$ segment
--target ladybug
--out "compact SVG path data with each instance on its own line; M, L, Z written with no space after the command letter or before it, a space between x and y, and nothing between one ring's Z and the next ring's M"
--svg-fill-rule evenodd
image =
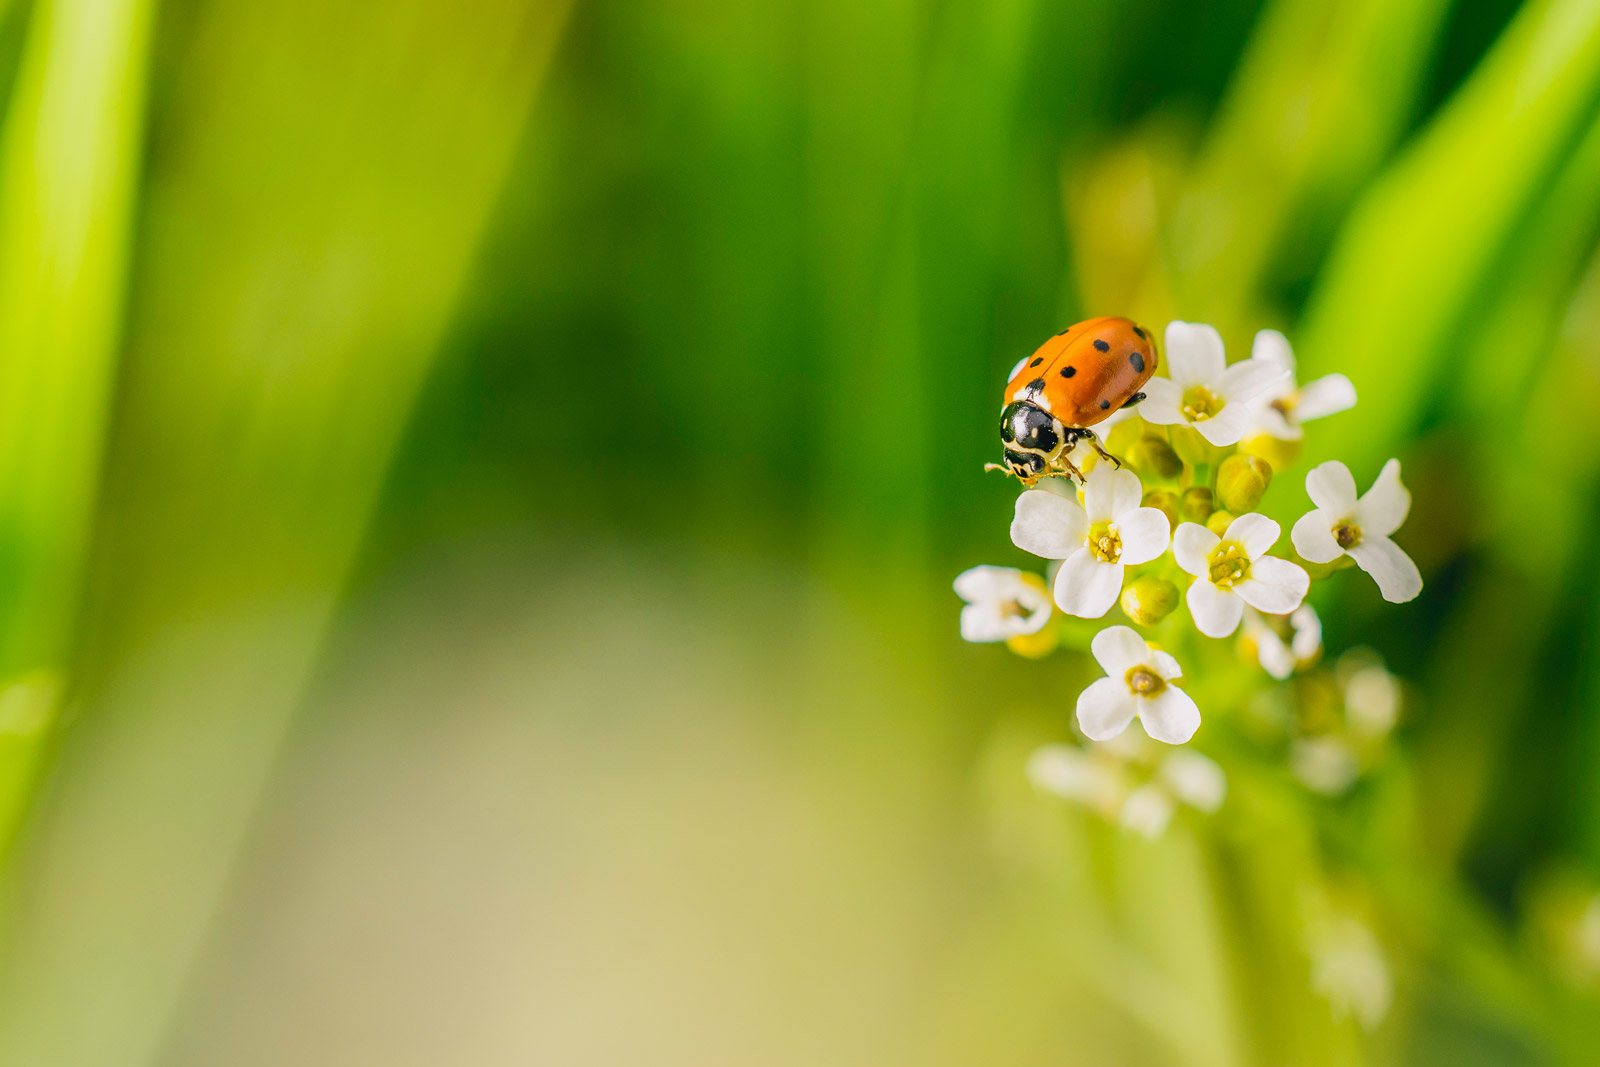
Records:
M1000 469L1015 475L1030 488L1042 477L1070 476L1081 482L1084 477L1068 457L1075 445L1086 439L1103 458L1121 463L1104 450L1092 427L1122 408L1137 404L1146 395L1139 391L1157 369L1159 360L1150 332L1125 317L1100 317L1079 322L1046 341L1029 357L1017 363L1008 380L1000 422L1004 464L989 464L987 469Z

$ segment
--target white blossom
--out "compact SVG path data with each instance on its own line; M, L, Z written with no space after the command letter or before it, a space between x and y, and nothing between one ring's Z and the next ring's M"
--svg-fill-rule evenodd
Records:
M1226 798L1226 775L1214 761L1185 749L1151 754L1149 741L1126 733L1106 743L1093 742L1086 748L1060 744L1045 745L1034 752L1027 763L1027 775L1037 788L1075 802L1130 831L1155 840L1163 834L1180 804L1207 814L1215 812Z
M1326 920L1315 934L1311 951L1313 989L1327 1001L1336 1020L1352 1016L1364 1030L1371 1031L1384 1019L1392 1004L1393 988L1388 966L1375 936L1365 924L1347 915L1339 915Z
M1157 508L1139 506L1143 494L1137 475L1104 462L1087 476L1083 504L1046 490L1026 490L1017 499L1011 537L1016 546L1047 559L1064 560L1054 580L1054 599L1063 612L1086 618L1100 618L1113 606L1121 590L1126 566L1149 562L1164 553L1170 540L1170 524L1165 514Z
M1049 596L1043 584L1038 578L1013 568L981 565L961 573L953 583L955 592L966 602L959 617L962 638L971 642L995 642L1038 632L1048 621L1052 610Z
M1303 603L1278 624L1274 624L1275 617L1264 616L1252 607L1244 612L1244 635L1254 647L1256 658L1265 672L1279 680L1287 679L1298 669L1310 665L1316 658L1321 649L1322 626L1319 617L1311 605ZM1286 641L1277 625L1288 626L1289 636Z
M1299 607L1309 587L1309 577L1303 569L1288 561L1265 555L1281 535L1277 522L1253 512L1234 519L1222 537L1195 523L1181 523L1173 537L1174 557L1181 568L1196 577L1185 596L1197 628L1208 637L1219 638L1230 636L1238 627L1246 604L1268 614L1287 614Z
M1171 683L1182 675L1181 668L1173 656L1150 645L1129 626L1111 626L1097 633L1091 643L1091 653L1108 676L1089 685L1079 696L1076 709L1079 727L1090 740L1104 741L1120 735L1137 716L1149 737L1174 745L1189 741L1200 724L1201 716L1192 697Z
M1296 522L1291 533L1292 543L1303 558L1314 563L1329 563L1346 554L1375 580L1384 599L1398 604L1413 599L1421 592L1422 580L1415 563L1391 538L1409 512L1410 495L1400 480L1400 464L1396 458L1388 461L1367 493L1358 497L1354 478L1346 465L1337 461L1324 462L1307 474L1306 489L1316 507Z
M1143 388L1147 395L1138 412L1146 422L1161 425L1189 424L1213 446L1230 446L1240 441L1251 423L1251 402L1274 386L1290 377L1288 370L1273 362L1252 358L1227 366L1224 345L1218 332L1209 325L1173 321L1165 330L1167 377L1152 377Z
M1253 427L1279 440L1298 440L1303 436L1302 423L1347 410L1357 403L1355 387L1348 377L1340 373L1330 374L1299 386L1294 379L1295 359L1287 338L1277 330L1263 330L1256 333L1251 358L1281 367L1288 372L1288 376L1271 385L1251 403Z

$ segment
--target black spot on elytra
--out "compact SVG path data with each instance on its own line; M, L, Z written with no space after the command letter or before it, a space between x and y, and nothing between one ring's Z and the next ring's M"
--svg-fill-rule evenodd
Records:
M1143 373L1145 369L1145 361L1142 353L1135 351L1129 355L1130 362L1137 372Z
M1133 329L1136 334L1142 339L1146 338L1146 334L1141 327L1135 326Z
M1042 358L1034 358L1029 364L1030 367L1037 367L1043 362Z
M1102 400L1099 405L1102 411L1108 409L1110 405L1108 400Z
M1093 346L1100 352L1108 352L1110 347L1108 343L1102 339L1097 339L1093 342Z
M1063 368L1060 373L1063 378L1072 378L1076 373L1076 368L1070 365Z
M1026 390L1036 393L1044 389L1046 384L1044 378L1037 378L1027 383Z

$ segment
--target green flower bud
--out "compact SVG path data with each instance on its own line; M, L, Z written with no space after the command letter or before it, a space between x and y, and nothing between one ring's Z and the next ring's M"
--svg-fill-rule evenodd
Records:
M1222 506L1237 514L1248 513L1255 509L1271 482L1273 469L1269 462L1257 456L1237 453L1223 460L1217 471L1217 495Z
M1167 517L1171 526L1175 528L1180 520L1179 505L1179 500L1176 494L1162 490L1153 490L1144 494L1141 502L1143 506L1156 508L1162 511Z
M1225 510L1216 510L1205 521L1206 528L1220 537L1224 535L1236 516Z
M1301 440L1283 441L1266 434L1256 434L1240 443L1241 452L1260 457L1276 469L1285 469L1298 460L1303 449Z
M1204 439L1190 424L1179 424L1169 427L1169 434L1172 446L1178 456L1189 465L1200 466L1214 462L1220 450Z
M1149 431L1141 419L1131 418L1120 422L1107 433L1102 435L1107 449L1114 455L1125 456L1139 438Z
M1123 610L1131 620L1142 626L1154 626L1167 617L1178 605L1180 597L1177 587L1170 580L1148 574L1138 578L1128 585L1122 594L1120 602Z
M1183 470L1183 462L1165 439L1153 434L1143 434L1127 451L1126 460L1138 473L1152 475L1164 479L1174 478Z
M1212 491L1205 487L1193 487L1184 491L1180 499L1179 513L1182 520L1204 523L1214 510L1214 501Z

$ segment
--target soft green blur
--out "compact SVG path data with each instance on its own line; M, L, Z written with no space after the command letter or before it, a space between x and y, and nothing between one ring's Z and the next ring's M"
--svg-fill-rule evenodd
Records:
M22 0L0 8L0 1063L45 1067L272 1065L1106 1065L1593 1064L1600 1058L1600 209L1600 0L957 0ZM1396 454L1416 500L1399 540L1424 570L1423 598L1397 607L1353 579L1320 602L1330 652L1375 647L1409 686L1396 755L1344 802L1315 798L1272 767L1233 774L1227 805L1147 843L1031 790L1021 768L1035 745L1070 737L1072 701L1093 667L1076 652L1031 661L959 640L951 578L973 563L1024 564L1006 536L1015 484L991 472L1001 384L1013 362L1072 321L1103 314L1215 322L1237 359L1262 326L1289 334L1306 377L1347 372L1361 404L1308 432L1306 462L1344 458L1363 487ZM1362 915L1393 972L1394 1006L1370 1032L1316 993L1307 947L1321 915ZM1305 466L1280 478L1263 506L1292 522Z

